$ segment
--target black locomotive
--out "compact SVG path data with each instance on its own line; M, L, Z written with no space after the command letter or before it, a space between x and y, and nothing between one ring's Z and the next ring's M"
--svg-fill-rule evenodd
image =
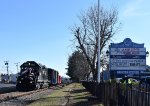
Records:
M48 77L47 73L48 73L47 69L44 65L38 64L34 61L28 61L24 63L20 66L21 69L20 74L17 79L16 89L19 90L33 90L37 88L38 90L38 88L42 88L43 85L48 85Z
M26 61L28 62L24 62L20 67L21 71L20 69L20 74L17 79L16 88L18 91L22 91L33 90L41 88L44 86L49 86L54 85L61 84L61 79L62 79L58 72L59 71L53 70L55 69L48 68L44 65L36 63L35 61Z

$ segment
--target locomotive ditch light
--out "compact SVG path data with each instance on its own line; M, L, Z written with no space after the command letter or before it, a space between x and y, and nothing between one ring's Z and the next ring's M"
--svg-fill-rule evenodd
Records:
M30 81L30 84L34 82Z

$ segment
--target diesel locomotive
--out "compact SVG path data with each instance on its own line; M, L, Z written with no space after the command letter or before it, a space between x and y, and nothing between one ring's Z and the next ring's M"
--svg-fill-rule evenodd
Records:
M26 61L28 62L24 62L20 67L20 73L17 79L16 88L18 91L27 90L33 90L41 88L48 86L54 85L61 84L61 77L58 72L59 71L53 70L55 69L48 68L44 65L37 63L34 61Z

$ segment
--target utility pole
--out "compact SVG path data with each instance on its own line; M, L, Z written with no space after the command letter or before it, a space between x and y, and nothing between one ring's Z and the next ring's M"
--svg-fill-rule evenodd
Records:
M98 0L98 59L97 57L98 61L98 71L97 69L98 73L97 78L97 82L100 83L100 13L99 15L100 11L100 0Z
M13 63L15 64L17 69L17 73L19 73L19 68L18 67L20 62L16 62L18 63Z

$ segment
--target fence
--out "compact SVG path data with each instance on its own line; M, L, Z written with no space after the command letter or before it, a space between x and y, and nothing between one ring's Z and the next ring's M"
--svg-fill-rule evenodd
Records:
M104 106L150 106L150 93L148 89L146 89L150 87L148 86L145 87L147 88L144 88L140 86L138 86L136 87L130 84L125 85L116 83L102 83L98 84L95 82L82 82L83 86L90 92L94 95L98 97L101 102L102 102Z

